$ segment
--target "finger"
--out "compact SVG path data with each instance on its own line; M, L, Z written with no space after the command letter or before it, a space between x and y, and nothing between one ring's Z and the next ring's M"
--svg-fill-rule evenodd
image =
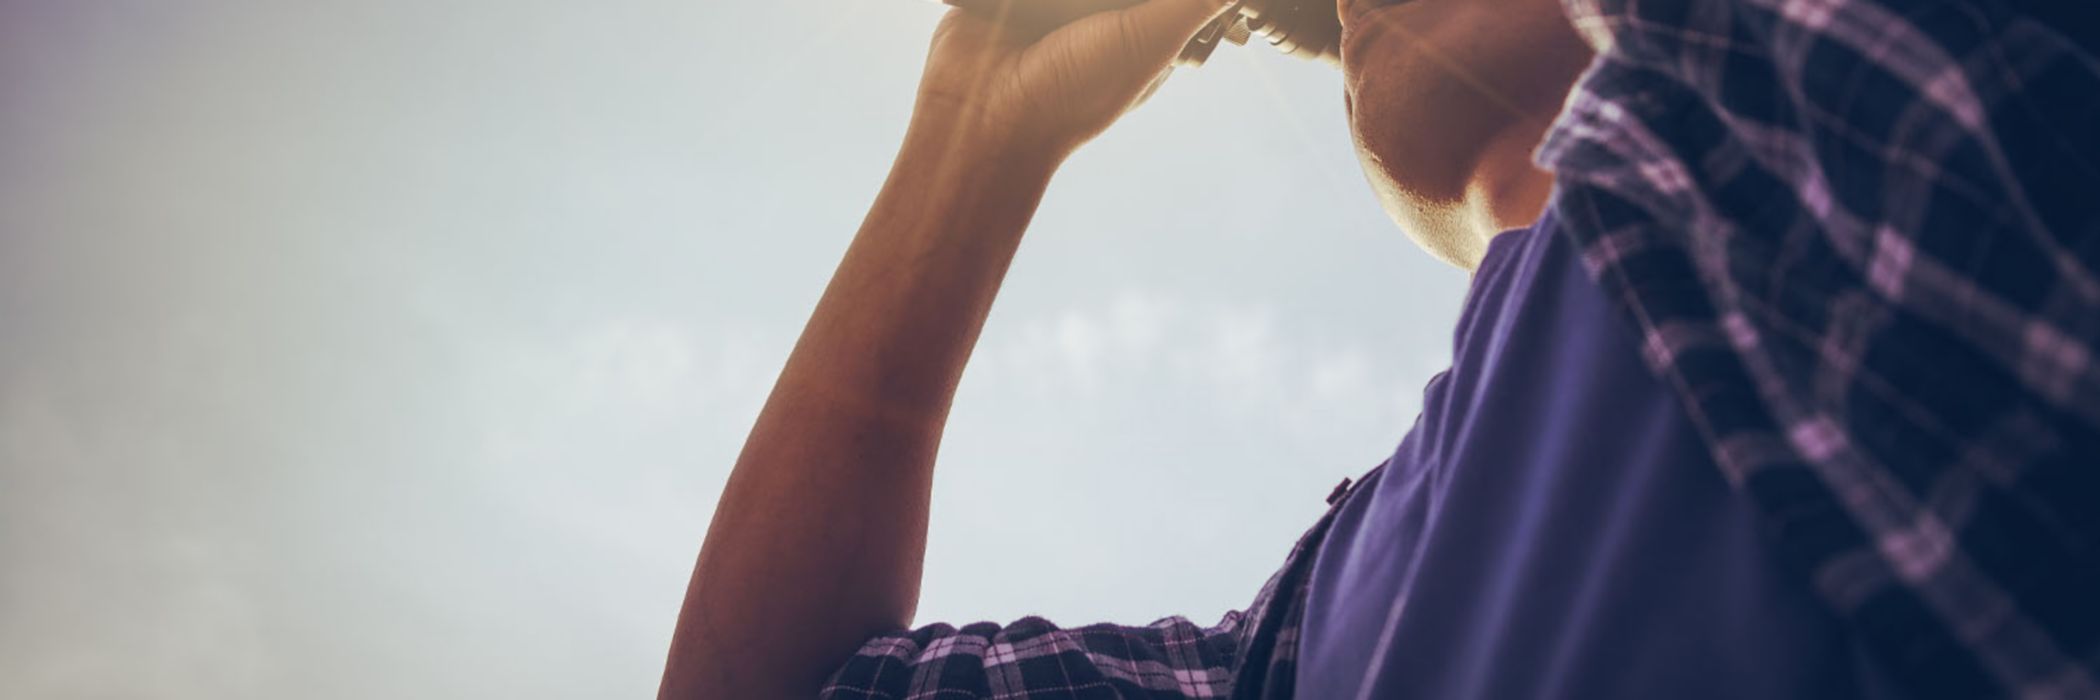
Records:
M1173 72L1173 68L1169 66L1159 72L1156 76L1139 94L1133 101L1133 108L1149 100L1166 82Z
M1129 50L1138 54L1127 57L1147 64L1171 62L1195 34L1232 4L1232 0L1148 0L1144 3L1116 12L1124 24Z
M1163 32L1164 37L1178 42L1186 40L1205 24L1216 17L1232 4L1234 0L1147 0L1119 11L1130 16L1137 26Z
M1092 44L1099 47L1089 52L1086 61L1098 69L1116 67L1121 71L1141 71L1149 78L1157 68L1172 62L1195 34L1232 4L1234 0L1148 0L1110 13L1097 13L1059 28L1043 44L1055 44L1060 34L1079 44Z

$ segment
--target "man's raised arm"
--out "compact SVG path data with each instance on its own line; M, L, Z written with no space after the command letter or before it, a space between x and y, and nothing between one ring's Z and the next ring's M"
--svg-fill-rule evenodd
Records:
M910 624L918 596L934 458L955 389L1010 260L1052 174L1066 155L1133 105L1193 33L1223 7L1223 0L1149 0L1128 9L1091 15L1035 41L1008 35L979 17L952 11L937 31L914 115L892 172L806 326L739 457L709 528L675 629L660 698L775 698L815 696L825 678L867 638Z

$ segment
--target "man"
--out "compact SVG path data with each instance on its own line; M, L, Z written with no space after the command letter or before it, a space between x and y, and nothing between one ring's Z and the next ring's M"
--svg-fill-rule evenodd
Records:
M1204 629L1174 617L1143 627L1057 628L1042 620L907 630L915 603L935 448L961 370L1034 207L1061 160L1132 106L1192 32L1224 8L1225 0L1151 0L1023 41L971 15L951 14L938 28L912 123L891 175L798 343L732 474L697 564L660 693L672 698L847 697L2100 697L2100 200L2084 192L2100 171L2100 61L2070 25L1990 0L1775 0L1644 2L1523 0L1341 0L1346 98L1365 172L1398 225L1433 255L1476 273L1449 370L1427 388L1421 420L1386 464L1340 493L1246 612Z

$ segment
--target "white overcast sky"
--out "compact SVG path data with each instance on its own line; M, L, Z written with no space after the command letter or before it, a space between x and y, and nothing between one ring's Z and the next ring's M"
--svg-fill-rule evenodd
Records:
M716 495L764 392L878 186L897 143L937 6L920 0L329 1L0 0L0 698L639 698L652 693L682 588ZM1226 48L1074 159L1049 193L969 368L941 456L921 622L1046 616L1070 624L1186 615L1206 624L1250 599L1337 481L1378 463L1414 419L1420 385L1444 363L1464 277L1415 251L1380 213L1349 152L1336 72L1260 50Z

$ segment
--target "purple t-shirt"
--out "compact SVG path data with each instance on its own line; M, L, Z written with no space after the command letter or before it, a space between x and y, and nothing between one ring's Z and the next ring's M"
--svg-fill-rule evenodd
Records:
M1677 399L1639 360L1631 328L1608 303L1550 219L1494 238L1474 280L1456 333L1453 365L1429 383L1418 422L1390 458L1342 502L1313 569L1297 684L1298 698L1893 698L1834 616L1769 551L1750 504L1728 487Z

